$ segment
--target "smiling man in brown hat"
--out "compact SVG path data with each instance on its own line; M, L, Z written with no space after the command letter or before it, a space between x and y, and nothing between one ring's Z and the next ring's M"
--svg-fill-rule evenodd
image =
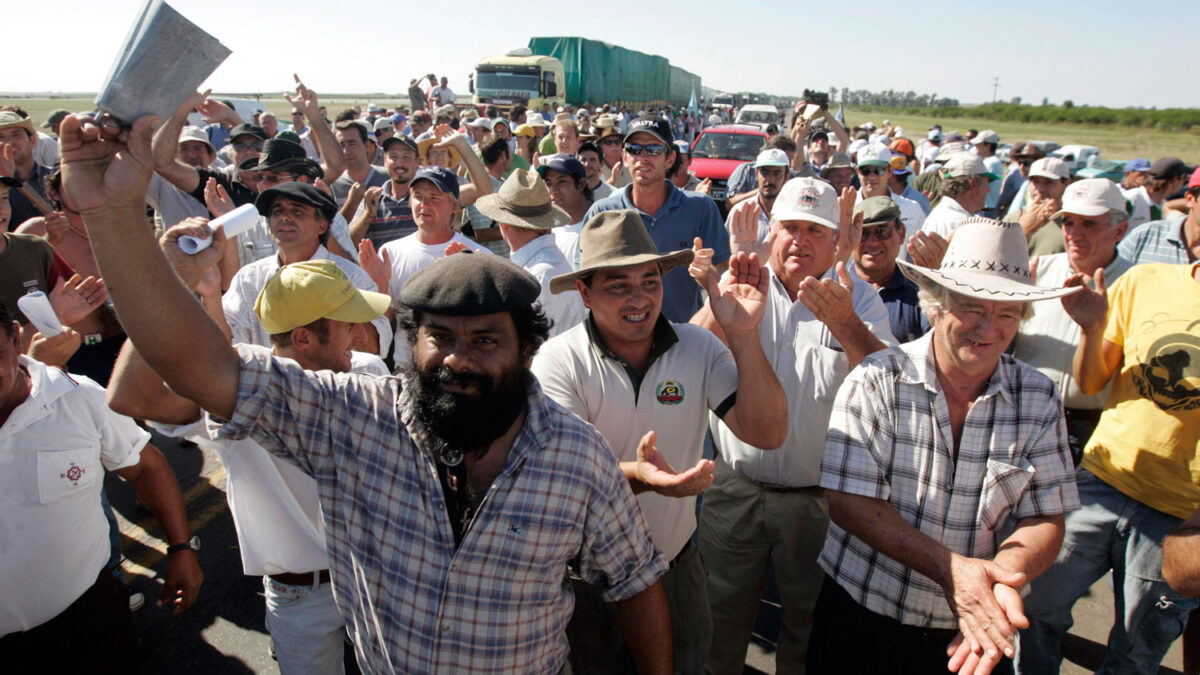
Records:
M1019 224L972 217L961 224L937 271L897 261L903 272L921 286L920 303L934 328L921 338L867 357L839 389L828 432L820 484L827 489L832 523L819 562L827 574L815 611L808 663L809 673L943 673L948 665L954 672L990 672L994 665L1010 673L1016 630L1027 626L1020 589L1052 564L1063 539L1064 513L1079 506L1060 397L1050 379L1004 353L1034 301L1062 297L1077 289L1040 288L1031 284L1026 241Z
M551 229L568 224L571 219L567 212L552 203L549 190L538 173L518 169L502 184L498 192L484 196L476 204L479 211L499 224L500 234L511 249L510 260L537 278L542 289L538 297L542 310L551 321L550 335L557 335L576 325L587 316L578 292L550 293L550 282L552 277L573 273L573 269L556 245Z
M636 210L613 210L593 215L580 234L580 270L551 280L553 293L577 290L590 311L589 319L549 341L531 365L546 394L599 429L612 447L637 497L656 545L672 563L663 581L671 608L677 672L700 672L707 657L712 630L706 591L706 576L698 550L690 544L696 528L695 497L712 483L713 462L701 459L709 410L722 417L737 436L759 447L776 448L787 436L786 398L762 350L756 331L764 313L767 278L756 255L742 254L731 262L731 280L718 286L715 276L707 281L713 313L728 337L729 347L700 326L671 323L662 314L664 273L693 261L691 249L659 253ZM613 607L603 605L595 588L576 580L576 615L568 632L573 664L583 670L626 667L628 653L612 619Z

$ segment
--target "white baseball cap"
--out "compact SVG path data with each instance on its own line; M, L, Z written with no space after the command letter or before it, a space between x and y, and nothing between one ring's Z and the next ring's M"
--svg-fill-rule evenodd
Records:
M791 165L785 152L780 149L774 148L760 152L757 156L754 166L755 168L764 167L786 167Z
M886 167L890 165L892 154L890 150L882 144L876 143L872 143L858 150L857 161L858 166L865 166L869 165Z
M1044 157L1034 162L1031 166L1029 172L1029 177L1037 176L1053 180L1063 180L1065 181L1070 179L1070 172L1069 168L1063 160L1055 157Z
M932 141L940 141L944 136L941 130L936 128L930 130L927 135L927 138Z
M960 152L955 154L946 161L942 168L943 175L947 178L981 175L988 177L989 181L1000 179L996 175L989 172L981 159L975 154L968 152Z
M785 183L774 203L771 215L773 219L778 221L799 220L813 222L836 230L839 226L840 215L838 199L836 191L829 183L818 179L806 177L796 177Z
M985 130L976 134L976 136L969 141L973 144L990 143L995 144L999 144L999 138L997 132L990 130Z
M869 145L868 141L864 139L858 139L850 143L848 150L846 154L853 155L860 150L865 147Z
M1062 195L1062 208L1051 217L1056 218L1068 213L1086 217L1094 217L1104 215L1115 210L1125 212L1126 205L1125 200L1118 186L1110 180L1102 178L1091 178L1078 181L1068 186Z

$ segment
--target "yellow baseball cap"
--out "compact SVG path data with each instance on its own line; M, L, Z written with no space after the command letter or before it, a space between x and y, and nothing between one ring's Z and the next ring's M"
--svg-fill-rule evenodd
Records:
M331 260L309 260L283 266L269 279L255 302L255 311L266 332L271 335L285 333L323 318L350 323L362 323L371 321L383 315L389 307L391 299L388 295L357 289L341 269Z

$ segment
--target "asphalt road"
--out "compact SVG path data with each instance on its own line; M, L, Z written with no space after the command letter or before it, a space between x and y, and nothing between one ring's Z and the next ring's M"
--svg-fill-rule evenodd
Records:
M137 506L132 488L110 473L105 484L121 524L124 567L132 586L146 595L147 605L134 616L142 647L143 673L201 674L274 673L279 671L269 652L269 639L264 625L260 578L243 576L234 527L224 495L225 472L213 453L194 447L185 447L155 434L154 441L168 459L182 488L193 530L203 539L198 557L206 576L196 605L178 617L154 605L161 586L157 578L166 571L165 542L153 516ZM1074 607L1075 626L1064 645L1065 660L1061 673L1071 675L1093 672L1101 663L1112 617L1112 591L1104 578ZM777 593L770 583L761 605L754 637L747 655L746 673L775 673L774 643L779 625ZM1159 674L1182 673L1182 649L1177 641L1165 659ZM348 653L348 664L353 668L353 657Z

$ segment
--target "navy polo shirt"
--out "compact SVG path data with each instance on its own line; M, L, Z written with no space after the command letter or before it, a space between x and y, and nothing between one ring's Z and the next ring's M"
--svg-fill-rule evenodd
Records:
M888 312L891 331L898 342L903 343L911 341L925 334L931 328L927 319L919 307L918 294L918 286L901 272L898 265L890 282L885 286L878 289L878 293Z
M705 195L683 191L666 180L668 196L655 214L639 213L659 253L665 253L692 248L693 237L701 237L704 246L714 250L713 263L718 264L725 263L730 257L728 234L715 203ZM685 267L678 267L665 274L662 313L670 322L687 323L703 304L699 286L688 274ZM614 210L635 209L631 195L633 186L629 185L592 205L584 218L585 222L598 213Z

